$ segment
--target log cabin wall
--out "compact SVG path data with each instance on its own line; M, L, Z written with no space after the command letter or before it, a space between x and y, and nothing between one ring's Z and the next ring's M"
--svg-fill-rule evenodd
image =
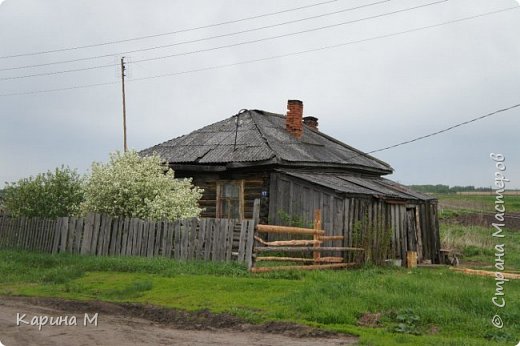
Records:
M243 194L244 198L243 211L243 218L248 219L253 218L253 207L255 198L261 199L260 222L267 222L268 204L268 198L269 174L264 172L260 173L236 172L208 173L176 171L176 176L180 178L185 177L192 177L194 184L204 190L202 197L199 202L200 207L204 209L200 217L215 218L217 215L217 182L222 181L234 181L238 182L243 181Z

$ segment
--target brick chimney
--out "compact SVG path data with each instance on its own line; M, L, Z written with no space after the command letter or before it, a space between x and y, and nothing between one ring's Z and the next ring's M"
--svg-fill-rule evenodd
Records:
M287 108L286 123L286 130L299 140L303 133L303 125L302 121L303 111L303 105L302 101L298 100L288 100Z
M318 118L311 116L305 116L307 117L303 117L303 123L308 126L312 128L313 129L318 130Z

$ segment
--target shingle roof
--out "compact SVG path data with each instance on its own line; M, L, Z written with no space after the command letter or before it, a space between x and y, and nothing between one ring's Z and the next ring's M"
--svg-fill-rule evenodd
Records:
M332 189L338 192L356 194L368 195L387 198L392 198L410 200L434 200L434 197L411 190L407 187L387 179L379 177L362 177L341 173L322 173L285 170L278 169L277 171L321 186Z
M301 139L297 139L285 130L285 116L257 110L250 110L210 125L206 126L191 133L162 143L141 151L142 156L155 152L171 164L214 164L249 163L253 165L266 162L281 164L295 164L305 166L328 165L374 171L381 174L391 173L393 168L389 165L318 131L304 125L304 132ZM240 126L235 125L238 117Z

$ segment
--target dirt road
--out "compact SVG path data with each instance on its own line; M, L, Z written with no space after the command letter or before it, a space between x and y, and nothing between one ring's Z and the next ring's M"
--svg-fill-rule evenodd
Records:
M215 345L284 345L288 346L307 345L347 345L356 343L358 338L330 333L308 327L285 323L275 323L256 325L245 323L233 316L222 314L217 315L206 311L192 313L140 305L93 302L82 303L51 299L0 297L0 341L4 346L46 345L86 345L194 345L198 346Z

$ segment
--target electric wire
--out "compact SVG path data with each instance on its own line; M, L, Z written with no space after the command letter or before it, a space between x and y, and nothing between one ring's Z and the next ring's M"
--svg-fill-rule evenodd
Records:
M221 26L266 17L314 7L315 7L339 1L337 0L331 0L318 3L273 12L232 20L190 28L182 29L174 31L148 35L140 36L126 39L110 41L99 43L51 50L40 51L1 56L0 59L6 59L26 56L30 56L61 52L96 47L128 42L158 37L171 35L203 29Z
M273 56L250 60L227 64L210 66L202 68L183 71L140 78L135 78L127 81L130 82L161 78L219 69L248 64L299 55L331 49L382 39L398 36L406 34L443 26L475 19L508 11L519 9L520 7L516 6L488 12L472 16L466 17L426 26L414 28L398 32L383 35L375 36L363 39L327 46ZM106 82L104 83L88 84L69 87L21 92L0 94L0 97L19 96L62 91L109 85L119 84L119 82Z
M111 57L115 55L119 55L135 53L174 47L175 46L205 41L219 38L228 37L251 32L267 29L295 23L320 18L337 14L384 3L393 0L383 0L374 3L353 7L303 18L260 27L223 34L185 41L178 42L170 44L138 49L117 52L108 54L91 56L87 57L43 63L4 68L0 68L0 71L5 71L40 67L84 61Z
M143 62L161 60L181 56L216 50L233 47L250 44L297 35L312 32L323 30L367 20L379 18L399 13L406 12L413 10L446 2L450 0L439 0L434 2L429 3L409 8L402 9L381 14L344 22L294 32L285 34L268 37L226 45L206 49L202 49L193 51L167 55L157 57L135 60L135 62ZM113 63L109 64L88 67L50 72L31 74L26 75L0 78L0 81L15 80L36 77L69 73L96 69L117 66L118 64ZM127 52L124 54L139 51L136 50Z

